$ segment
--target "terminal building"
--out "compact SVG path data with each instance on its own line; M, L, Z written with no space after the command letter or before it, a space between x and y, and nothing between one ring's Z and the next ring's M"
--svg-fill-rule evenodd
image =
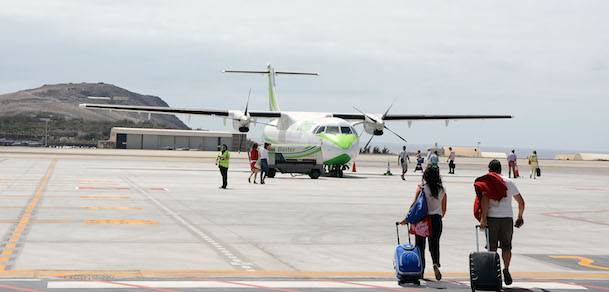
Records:
M242 133L238 133L215 131L189 130L162 129L142 128L128 128L116 127L111 129L110 139L99 143L98 148L137 149L160 150L190 150L213 151L219 150L222 144L227 144L229 151L237 151L241 143L242 149L248 146L246 134Z

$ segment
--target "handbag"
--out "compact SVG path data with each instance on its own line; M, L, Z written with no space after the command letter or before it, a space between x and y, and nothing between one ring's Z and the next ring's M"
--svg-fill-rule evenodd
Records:
M431 217L429 216L425 216L422 220L416 223L410 225L410 229L409 230L410 234L413 234L417 236L424 237L431 237L432 233Z
M259 169L261 168L260 161L260 159L258 159L255 164L254 167L254 168Z
M422 220L427 214L428 210L427 206L426 197L424 193L424 188L421 184L421 191L415 202L411 207L407 214L405 219L409 224L414 224Z

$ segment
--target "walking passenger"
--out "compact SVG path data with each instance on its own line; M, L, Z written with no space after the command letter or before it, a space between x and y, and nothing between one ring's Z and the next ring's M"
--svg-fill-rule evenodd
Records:
M405 181L405 173L407 172L408 168L408 164L410 161L409 155L408 154L406 150L406 146L403 146L403 151L400 152L398 156L398 165L401 165L402 171L401 177L403 181L404 179Z
M502 257L504 265L503 273L506 286L512 284L512 278L509 271L511 256L513 232L513 227L519 228L524 224L523 215L525 207L525 203L518 189L512 180L506 177L501 175L501 163L497 160L492 160L489 164L489 173L477 179L474 185L477 193L481 195L480 222L481 229L488 226L490 242L490 250L496 252L498 247L502 249ZM518 218L514 225L512 205L512 197L518 202Z
M229 165L230 155L229 151L227 149L227 145L222 143L221 150L218 154L216 161L216 165L219 166L220 173L221 173L223 185L219 188L226 189L227 187L227 178Z
M431 220L431 235L428 239L429 245L429 249L431 254L435 276L438 281L442 278L439 268L441 267L440 262L440 245L439 243L443 227L442 219L446 213L447 203L446 191L443 186L438 167L434 166L428 166L423 175L423 184L418 186L413 203L416 202L421 191L423 191L427 202L428 214ZM424 237L416 235L416 245L420 250L423 269L425 269L425 250L426 242ZM399 224L406 225L406 219Z
M536 179L537 173L537 169L539 168L537 152L534 150L529 158L529 162L531 171L530 174L530 178Z
M427 148L427 152L426 157L427 165L430 165L430 161L432 154L431 149L429 148Z
M509 176L507 177L511 178L513 173L513 175L514 179L515 178L517 177L516 170L517 161L517 157L515 153L515 150L512 150L510 154L509 154L507 158L508 162L509 172Z
M251 178L253 174L254 176L254 184L256 184L256 180L258 172L260 165L260 163L258 163L259 158L258 143L253 143L253 144L249 153L251 172L248 178L248 182L251 183Z
M267 175L268 175L269 170L268 161L269 157L268 155L268 151L270 148L271 144L266 142L265 141L263 149L262 147L259 152L260 156L260 160L261 172L260 171L261 184L265 184L265 180Z
M429 159L429 163L430 165L438 167L439 158L438 153L439 152L435 151L434 152Z
M456 154L452 147L449 147L450 152L449 157L447 161L449 164L449 174L454 174L455 164L455 162L454 164Z

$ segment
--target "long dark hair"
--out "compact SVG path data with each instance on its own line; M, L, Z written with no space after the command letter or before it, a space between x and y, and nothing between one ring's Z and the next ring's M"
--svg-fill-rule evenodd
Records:
M441 179L438 166L431 165L426 168L426 169L423 175L423 181L429 188L431 192L430 196L437 199L441 190L443 190L442 180Z

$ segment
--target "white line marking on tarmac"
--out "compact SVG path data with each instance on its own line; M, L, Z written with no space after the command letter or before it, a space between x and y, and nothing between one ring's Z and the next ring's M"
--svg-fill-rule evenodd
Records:
M123 177L124 179L143 195L166 212L166 214L172 217L179 222L189 229L202 238L207 242L215 247L218 251L226 256L232 261L231 264L237 266L241 266L241 268L245 270L250 270L251 268L249 265L246 269L242 263L240 259L231 254L231 255L222 252L222 250L227 251L223 246L212 239L206 234L202 231L182 218L179 214L171 210L149 194L148 191L138 186L131 178L127 177ZM240 262L237 264L232 262Z
M504 286L504 288L512 288L535 289L552 289L575 290L589 290L585 287L581 286L577 286L576 284L572 285L560 283L556 283L534 282L515 282L508 286ZM463 281L462 283L468 285L471 283L468 280L467 282Z
M232 281L239 284L234 284L221 282L203 281L116 281L116 283L143 286L155 288L258 288L258 287L238 285L241 284L254 285L275 288L349 288L372 289L377 287L371 287L339 282L315 281ZM49 289L88 289L116 288L123 289L127 287L117 284L102 282L78 281L49 281L47 285ZM353 283L392 288L400 288L395 281L369 281L365 282L353 282Z

